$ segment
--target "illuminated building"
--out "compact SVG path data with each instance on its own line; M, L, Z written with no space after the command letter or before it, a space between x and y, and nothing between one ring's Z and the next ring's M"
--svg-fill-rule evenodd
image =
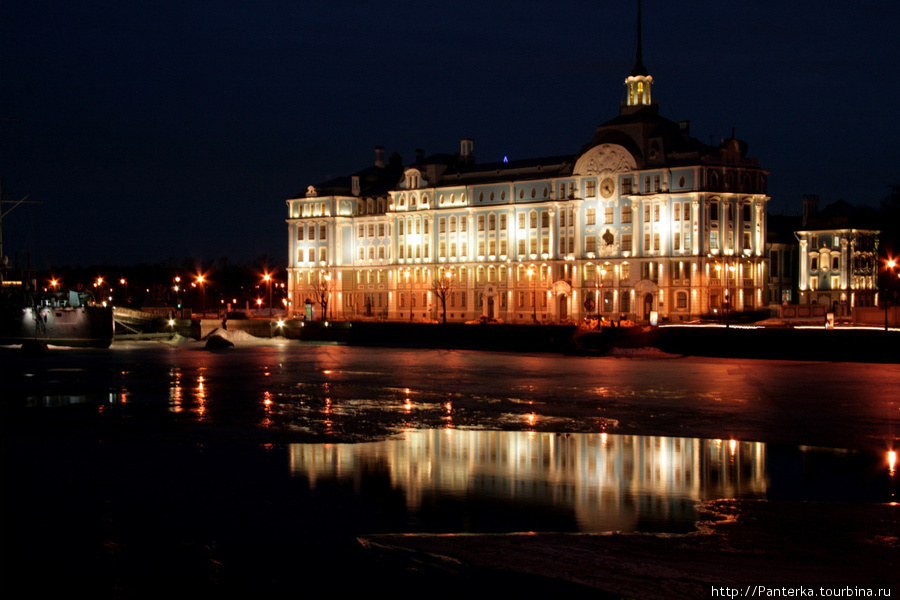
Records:
M859 211L843 201L835 202L819 212L816 196L806 196L804 200L803 221L801 229L795 233L799 246L799 279L800 304L817 305L834 313L836 317L849 317L855 307L875 307L878 288L878 249L879 231L864 226Z
M437 294L446 297L447 320L464 321L485 318L514 322L578 320L600 314L604 319L646 321L655 313L661 321L682 322L705 314L765 308L767 172L748 156L746 143L732 137L713 147L690 136L688 121L675 122L661 116L650 91L654 81L643 64L639 38L636 65L625 81L625 96L618 116L597 127L590 142L573 155L479 164L475 161L473 140L463 139L458 153L427 156L418 152L414 162L402 166L397 155L386 161L383 148L377 148L374 167L314 186L288 200L289 272L290 310L296 316L306 305L319 311L323 290L330 294L329 318L375 317L396 320L439 319L444 307ZM438 291L435 282L449 282L449 290Z

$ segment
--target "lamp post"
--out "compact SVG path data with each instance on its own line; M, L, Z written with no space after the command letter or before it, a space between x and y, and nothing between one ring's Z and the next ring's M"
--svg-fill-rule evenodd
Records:
M409 321L412 322L412 305L411 288L409 283L410 281L411 271L410 267L407 267L404 273L406 281L408 294L409 295L408 299L409 309Z
M532 293L533 315L533 322L537 324L536 313L536 306L537 302L536 293L536 284L533 277L535 272L534 266L533 265L529 267L527 272L529 277L529 281L532 282Z
M734 265L730 265L726 268L725 311L726 328L730 328L730 322L731 304L733 300L731 290L731 282L734 275L735 269Z
M266 273L263 277L268 286L269 300L269 315L272 316L272 281L270 274Z
M883 292L884 296L883 301L885 313L885 320L884 325L885 331L888 331L888 318L889 296L889 290L894 266L898 263L893 259L888 259L886 263L887 269L884 278L884 287Z
M205 290L204 283L205 279L202 274L197 276L197 283L200 287L202 314L201 318L205 317Z

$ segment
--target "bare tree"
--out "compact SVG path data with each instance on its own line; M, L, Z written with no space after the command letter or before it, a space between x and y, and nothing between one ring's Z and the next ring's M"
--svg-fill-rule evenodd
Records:
M442 315L442 322L446 324L446 307L448 298L452 288L452 272L448 271L439 272L437 277L432 278L431 289L434 294L441 305Z
M322 313L321 320L327 320L328 310L328 305L330 300L331 290L331 275L329 272L319 273L318 281L311 286L313 300L322 307Z

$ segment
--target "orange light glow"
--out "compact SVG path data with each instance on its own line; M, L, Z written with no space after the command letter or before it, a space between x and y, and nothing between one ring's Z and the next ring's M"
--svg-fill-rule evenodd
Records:
M896 464L897 460L896 451L891 450L887 453L887 457L889 469L890 474L893 476L896 472Z

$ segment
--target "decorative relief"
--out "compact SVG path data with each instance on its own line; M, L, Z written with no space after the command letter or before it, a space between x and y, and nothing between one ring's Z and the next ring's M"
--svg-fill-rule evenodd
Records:
M636 169L636 164L634 158L624 147L614 144L601 144L591 149L579 158L574 169L574 174L579 176L590 175L598 175L610 173L622 173L631 171Z

